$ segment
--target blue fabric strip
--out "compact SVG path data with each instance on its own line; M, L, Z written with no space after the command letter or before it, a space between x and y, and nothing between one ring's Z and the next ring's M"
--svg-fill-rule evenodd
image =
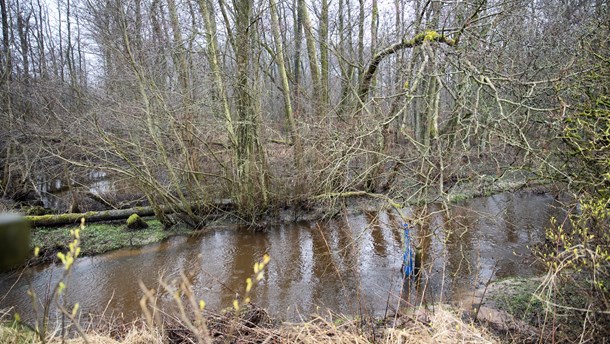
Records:
M412 275L414 268L414 254L411 243L410 233L411 227L406 223L403 224L404 232L404 239L403 262L403 266L402 270L405 277L408 277Z

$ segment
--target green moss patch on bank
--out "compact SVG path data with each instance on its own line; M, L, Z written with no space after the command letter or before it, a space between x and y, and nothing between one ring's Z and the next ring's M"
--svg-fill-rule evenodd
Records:
M541 278L509 278L495 283L489 296L490 301L499 309L507 312L516 318L527 322L533 325L538 325L540 322L540 317L546 314L545 305L535 294L541 283Z
M185 226L176 226L170 229L164 229L163 225L157 220L147 220L148 228L137 230L129 230L126 225L122 224L103 223L87 224L81 232L81 255L89 256L127 247L138 247L157 242L175 235L184 235L193 233L193 230ZM50 228L35 228L32 232L32 246L40 248L40 254L38 258L32 260L30 264L35 264L53 261L57 252L66 250L67 243L71 242L70 230L76 228L76 226L66 226L68 227Z
M610 333L610 315L604 310L603 301L599 297L599 304L595 306L594 290L588 282L576 273L562 277L553 275L533 278L508 278L492 283L488 288L484 303L485 307L505 312L518 322L523 322L526 326L519 326L520 329L535 328L538 337L548 340L553 337L560 341L569 341L575 338L582 338L608 337ZM481 299L480 290L477 299Z

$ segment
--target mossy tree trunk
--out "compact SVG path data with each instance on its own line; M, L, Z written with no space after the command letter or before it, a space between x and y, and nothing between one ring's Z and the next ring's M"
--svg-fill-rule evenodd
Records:
M83 218L88 222L114 221L126 219L136 213L139 217L154 216L159 219L159 212L165 216L175 213L181 213L186 214L188 210L178 208L174 206L156 206L149 206L101 211L93 211L82 213L71 213L52 215L30 216L25 216L26 220L36 227L55 226L69 225L76 224ZM223 200L211 204L198 202L189 205L189 209L195 209L200 212L210 213L231 211L235 208L235 204L229 200Z

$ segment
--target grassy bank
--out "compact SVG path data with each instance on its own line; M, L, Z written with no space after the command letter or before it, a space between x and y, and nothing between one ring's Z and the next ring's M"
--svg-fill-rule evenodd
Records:
M170 229L164 229L162 224L156 220L147 220L148 228L135 230L127 229L126 224L120 223L99 223L89 224L81 231L81 254L86 256L95 255L114 250L127 247L136 247L154 243L175 235L193 234L193 230L185 226L175 226ZM70 230L76 228L76 226L68 226L70 227L42 228L35 228L32 232L32 246L41 248L39 257L33 259L30 263L34 265L55 260L57 252L67 250L67 245L71 240Z
M589 282L574 272L565 277L554 275L546 275L542 277L526 278L508 278L494 282L485 290L477 290L474 295L475 302L473 309L480 307L477 319L497 331L514 336L518 335L530 342L548 342L552 341L561 342L576 342L583 338L590 340L598 338L610 338L610 317L603 305L595 309L590 305L593 289Z

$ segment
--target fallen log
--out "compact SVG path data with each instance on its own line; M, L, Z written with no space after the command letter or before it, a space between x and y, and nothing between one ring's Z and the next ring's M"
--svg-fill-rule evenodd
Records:
M137 208L100 211L92 211L84 213L70 213L53 215L53 214L37 216L25 216L25 219L30 222L32 226L36 227L43 226L55 226L75 224L79 222L81 218L85 218L86 222L90 222L109 221L125 219L134 214L136 214L141 217L154 215L154 210L150 207L135 207Z
M153 208L149 206L138 207L126 209L122 209L99 211L92 211L84 213L68 213L64 214L33 216L23 216L34 227L45 227L78 224L81 218L85 218L86 222L93 222L110 221L126 219L134 213L141 217L155 215ZM228 200L223 200L215 203L203 205L195 207L198 212L228 211L233 209L234 205L232 201ZM175 208L167 207L162 207L162 211L166 213L176 213Z

